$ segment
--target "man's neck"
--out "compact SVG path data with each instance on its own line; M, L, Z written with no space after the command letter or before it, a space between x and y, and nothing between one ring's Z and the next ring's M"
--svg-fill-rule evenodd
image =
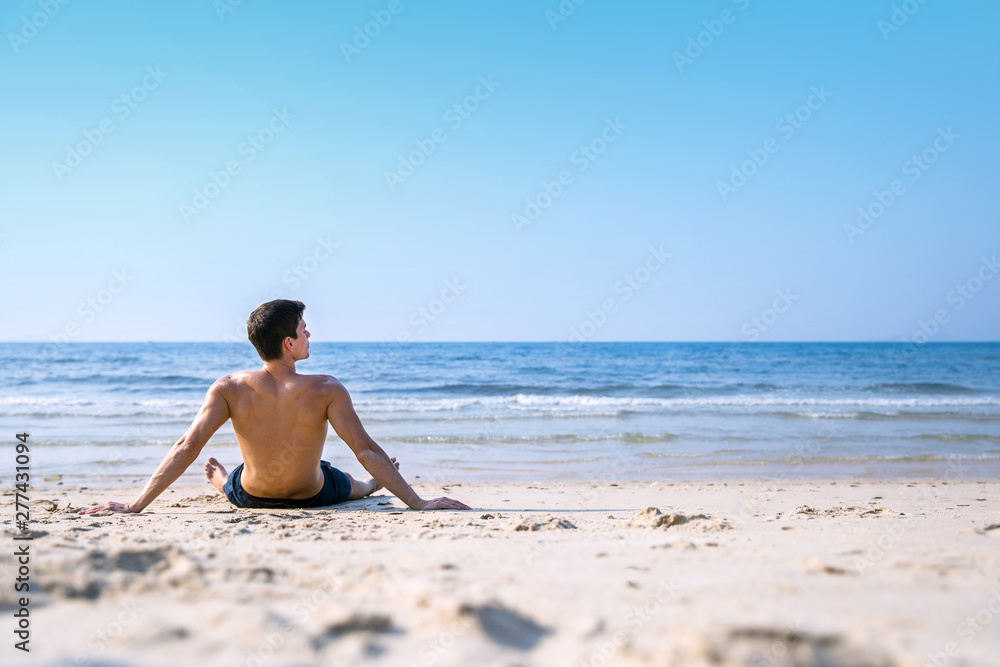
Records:
M273 377L278 378L296 374L295 361L290 359L284 359L265 361L262 369Z

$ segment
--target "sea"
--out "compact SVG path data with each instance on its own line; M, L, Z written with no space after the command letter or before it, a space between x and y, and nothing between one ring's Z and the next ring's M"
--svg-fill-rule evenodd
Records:
M398 457L406 478L423 483L585 481L597 482L768 479L844 479L897 477L990 478L1000 474L1000 343L410 343L312 343L310 357L296 364L299 372L334 375L347 387L366 430L390 455ZM0 343L0 482L13 482L15 434L29 433L32 475L39 485L86 485L143 484L192 421L212 381L234 371L262 367L249 343ZM230 468L242 459L229 423L215 434L183 479L203 478L202 462L213 455ZM359 463L331 427L322 458L355 475L365 475Z

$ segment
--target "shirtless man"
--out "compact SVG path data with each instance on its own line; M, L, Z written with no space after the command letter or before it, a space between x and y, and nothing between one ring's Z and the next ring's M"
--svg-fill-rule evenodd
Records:
M211 484L237 506L282 508L326 506L367 496L384 486L413 510L443 509L466 510L471 508L446 496L424 501L398 473L398 466L366 432L356 413L347 390L333 376L297 374L294 362L309 358L309 334L301 314L305 307L301 302L280 299L263 304L252 313L248 321L248 337L264 361L263 370L237 372L218 379L209 389L204 403L190 428L173 446L138 497L130 503L108 502L79 511L84 514L105 510L140 513L196 460L208 439L230 418L244 461L229 474L215 458L209 458L204 470ZM362 483L321 459L329 422L372 477Z

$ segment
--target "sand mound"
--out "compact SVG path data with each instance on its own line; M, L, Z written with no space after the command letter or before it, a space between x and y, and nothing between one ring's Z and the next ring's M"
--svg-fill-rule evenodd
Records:
M226 497L218 493L212 494L202 494L197 496L181 498L177 503L170 506L177 507L185 507L184 503L203 503L207 504L232 506Z
M777 627L751 626L730 628L709 633L693 631L683 632L670 665L718 665L722 667L752 665L768 665L772 667L818 667L824 665L850 665L854 667L894 667L901 664L890 656L874 648L863 647L838 634L817 634Z
M5 529L4 534L10 537L16 537L26 539L33 539L43 537L49 535L49 532L44 530L30 529L25 531L13 529Z
M817 517L821 516L836 517L845 516L859 518L866 518L892 516L896 516L900 513L882 508L867 508L852 506L837 506L822 510L803 505L788 513L792 517ZM772 518L781 518L783 514L779 512Z
M39 578L45 591L56 597L96 599L105 595L128 591L133 592L162 590L163 586L188 588L200 586L202 579L202 568L198 562L174 546L162 546L153 548L124 548L109 551L95 550L88 552L81 558L64 559L61 563L47 565Z
M312 639L312 645L315 650L320 650L328 644L336 642L348 635L357 634L368 636L394 632L392 618L387 615L373 613L355 612L345 617L327 624L321 633Z
M575 529L578 527L568 520L563 520L552 517L547 517L543 520L539 521L528 519L522 517L511 522L508 529L515 531L533 531L563 529Z
M494 602L481 605L463 604L458 611L460 615L474 619L480 629L489 639L498 644L523 650L530 650L551 630L540 625L530 618Z
M664 513L655 507L648 507L630 519L629 526L636 528L668 528L676 526L683 526L703 532L726 530L732 528L727 521L704 514L696 514L686 515L682 513Z

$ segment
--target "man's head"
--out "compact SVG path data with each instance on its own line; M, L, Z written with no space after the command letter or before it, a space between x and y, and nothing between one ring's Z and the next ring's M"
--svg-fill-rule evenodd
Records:
M247 323L249 340L257 350L263 361L279 360L289 356L292 362L308 358L309 338L302 315L305 307L302 302L283 299L278 299L263 304L252 312Z

